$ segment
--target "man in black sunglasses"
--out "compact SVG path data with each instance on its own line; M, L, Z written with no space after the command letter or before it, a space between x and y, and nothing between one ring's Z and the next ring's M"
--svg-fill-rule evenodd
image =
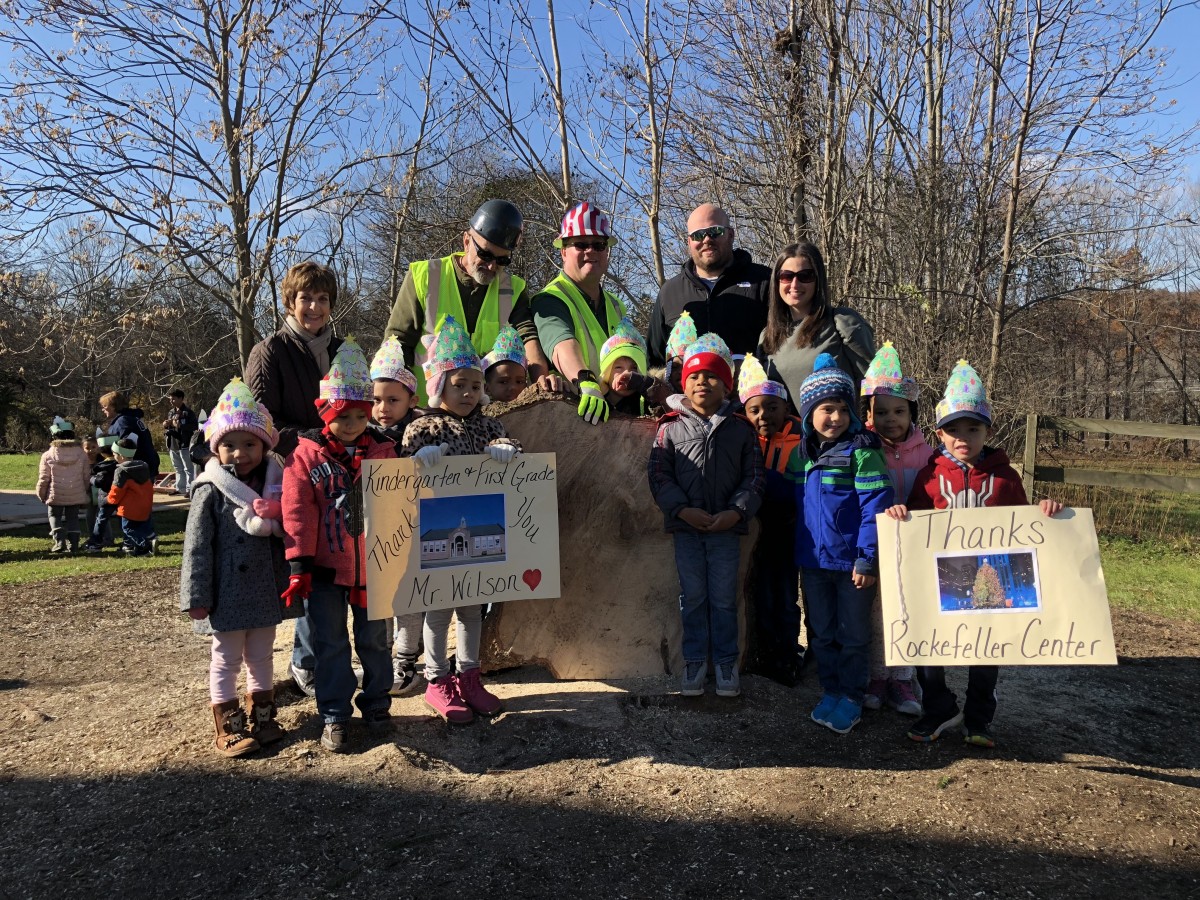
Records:
M725 212L713 204L706 203L696 208L687 219L687 243L688 257L677 274L662 285L651 312L647 338L650 365L664 365L667 338L683 310L691 314L699 334L714 332L722 338L737 358L755 351L761 331L766 325L771 271L769 267L754 263L748 252L734 247L735 230Z
M417 377L420 404L426 403L423 372L418 364L424 357L421 336L434 333L442 320L450 314L463 323L471 337L474 348L481 356L489 352L503 323L513 324L523 342L528 360L527 372L531 383L548 373L549 364L538 340L525 280L508 272L512 254L522 234L523 220L518 208L507 200L487 200L475 213L462 237L462 250L441 258L412 262L395 300L384 336L396 335L404 349L406 363Z

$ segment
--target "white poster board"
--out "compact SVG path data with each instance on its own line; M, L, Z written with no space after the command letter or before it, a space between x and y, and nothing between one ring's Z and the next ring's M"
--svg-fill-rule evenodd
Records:
M1091 509L1070 507L1051 519L1034 506L913 512L905 523L877 515L886 665L1049 665L1116 664L1116 657L1108 601Z
M484 455L444 457L436 466L421 467L412 459L368 460L363 463L365 542L369 618L374 619L457 606L538 598L556 598L560 594L556 460L554 453L523 454L503 465Z

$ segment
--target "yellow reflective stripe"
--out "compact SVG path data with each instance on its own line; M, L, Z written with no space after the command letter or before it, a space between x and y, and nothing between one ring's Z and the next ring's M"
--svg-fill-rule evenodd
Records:
M615 329L623 314L622 302L613 294L603 290L607 329L601 325L586 299L578 289L561 271L543 290L565 302L571 314L574 333L584 352L585 367L599 375L600 349Z

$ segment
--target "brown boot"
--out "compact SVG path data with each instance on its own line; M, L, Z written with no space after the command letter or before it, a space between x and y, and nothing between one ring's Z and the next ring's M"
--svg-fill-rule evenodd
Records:
M253 752L259 748L259 742L246 733L246 717L237 700L235 699L219 704L212 704L216 731L215 746L218 753L229 758L237 757Z
M285 737L285 730L276 722L276 708L273 697L273 690L247 693L245 703L248 725L248 733L262 745L274 743Z

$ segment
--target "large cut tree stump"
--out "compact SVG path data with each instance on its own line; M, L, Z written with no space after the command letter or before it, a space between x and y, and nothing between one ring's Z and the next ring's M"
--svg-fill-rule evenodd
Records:
M671 537L663 531L663 518L649 492L646 469L656 426L654 419L617 416L599 426L588 425L575 414L575 404L558 399L540 399L527 406L506 406L500 416L507 430L529 452L555 452L557 457L562 596L557 599L512 601L496 605L485 622L481 658L485 671L531 664L541 665L560 679L614 679L681 673L682 665L678 601L679 589ZM741 578L744 582L753 537L744 539ZM739 597L742 642L745 647L745 602Z

